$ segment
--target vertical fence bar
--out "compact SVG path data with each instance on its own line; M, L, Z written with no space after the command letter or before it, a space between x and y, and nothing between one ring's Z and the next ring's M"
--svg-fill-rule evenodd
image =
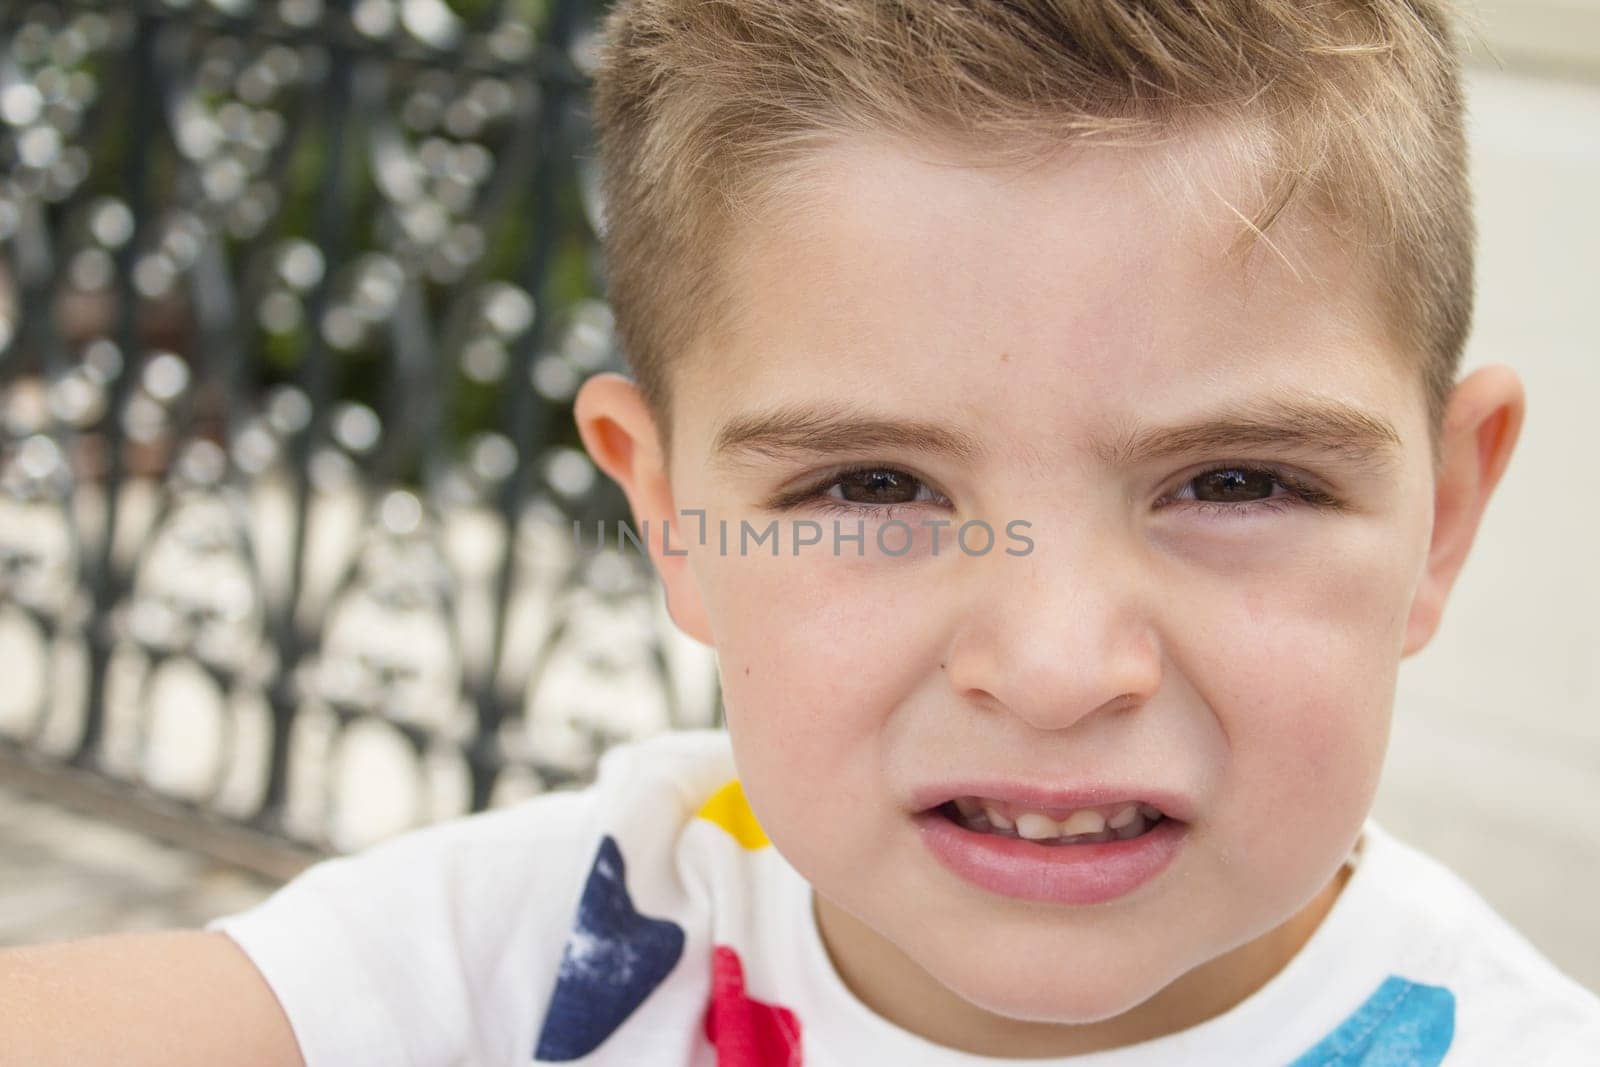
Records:
M134 376L133 372L141 345L139 294L134 283L134 270L150 216L150 153L158 122L155 64L156 38L161 26L157 17L142 9L137 16L136 31L129 65L131 119L127 130L124 175L127 204L133 219L133 233L117 252L118 307L117 338L122 351L123 372L114 379L103 427L104 457L102 536L90 558L92 609L86 633L90 661L83 733L69 760L75 765L94 767L99 764L112 648L115 638L110 621L111 608L121 600L127 588L127 576L120 572L115 555L122 483L125 472L123 411Z
M528 370L548 337L550 261L554 250L557 216L555 200L564 99L572 79L568 49L580 6L575 0L558 0L550 14L544 47L536 53L541 91L532 186L535 238L526 268L524 288L532 295L536 311L533 323L513 352L509 394L505 408L506 427L517 456L515 470L500 486L497 503L506 534L496 574L494 613L489 662L480 680L475 702L479 717L478 732L467 755L472 779L472 803L476 809L486 805L501 763L498 738L501 725L511 709L498 684L506 649L508 612L516 573L516 543L522 504L526 498L540 426L536 422L532 379Z
M257 819L268 829L281 829L287 790L289 748L300 695L296 674L307 650L300 628L300 603L304 588L307 537L312 501L310 467L314 450L326 427L332 388L331 358L322 325L334 276L345 260L349 241L345 175L351 146L345 142L353 99L353 80L358 59L340 32L327 38L327 107L323 113L324 193L319 199L314 232L326 266L307 299L307 349L299 368L299 383L310 406L311 418L292 443L291 460L293 530L288 567L288 585L275 616L274 640L280 659L269 693L272 724L267 782ZM351 0L331 0L326 18L342 26L347 22Z

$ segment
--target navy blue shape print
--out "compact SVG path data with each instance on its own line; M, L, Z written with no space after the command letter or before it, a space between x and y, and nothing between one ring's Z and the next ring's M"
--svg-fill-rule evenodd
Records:
M1442 1061L1454 1038L1455 996L1447 988L1416 983L1391 974L1373 994L1335 1030L1289 1067L1435 1067Z
M625 863L615 840L607 834L602 839L579 904L577 919L565 947L554 988L533 1056L536 1061L563 1062L585 1057L615 1032L665 978L683 955L685 931L673 921L642 916L634 907L625 884Z

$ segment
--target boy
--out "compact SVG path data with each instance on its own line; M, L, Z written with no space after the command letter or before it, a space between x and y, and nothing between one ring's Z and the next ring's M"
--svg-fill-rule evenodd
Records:
M728 729L663 735L607 752L594 785L428 828L313 869L261 905L195 933L116 938L0 957L0 1001L24 1006L5 1061L311 1064L983 1064L1557 1064L1594 1062L1600 1001L1558 972L1452 874L1370 823L1399 660L1426 645L1520 431L1525 405L1517 376L1496 364L1454 381L1471 309L1472 237L1451 16L1440 2L861 0L621 0L611 12L596 98L606 175L608 281L634 378L603 374L584 384L575 411L589 453L628 492L678 627L717 650Z

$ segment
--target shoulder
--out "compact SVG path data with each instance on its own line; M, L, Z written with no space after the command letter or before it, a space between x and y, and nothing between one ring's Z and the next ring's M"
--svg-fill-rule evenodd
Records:
M731 751L722 730L667 732L616 745L602 754L593 780L582 788L546 792L506 806L432 824L312 866L256 907L206 924L231 936L251 957L281 1000L304 1047L317 1050L316 1062L365 1063L353 1049L393 1049L403 1039L407 1053L425 1062L471 1050L479 1062L495 1061L532 1041L529 1007L549 997L571 930L584 907L610 888L609 877L653 903L681 907L685 884L673 861L674 845L707 797L731 777ZM623 854L631 867L624 883L619 870ZM355 1016L338 1005L360 1004Z
M597 767L594 788L612 798L630 801L645 795L664 801L676 798L690 814L714 791L735 775L730 741L725 730L707 728L666 731L610 748L602 756Z
M407 871L413 878L431 873L457 880L458 887L506 885L505 875L519 869L547 884L558 875L560 857L588 856L606 832L635 836L653 831L665 832L693 817L708 797L732 777L731 751L724 731L706 729L665 732L615 745L600 756L593 779L582 787L549 791L500 807L456 817L406 832L351 854L330 858L306 870L297 881L388 880Z
M1600 1038L1600 998L1559 969L1458 874L1434 858L1369 823L1366 862L1373 864L1371 889L1392 913L1383 927L1396 933L1402 965L1412 972L1405 976L1449 990L1455 1001L1455 1052L1450 1062L1535 1062L1557 1064L1575 1062L1579 1047L1590 1057Z

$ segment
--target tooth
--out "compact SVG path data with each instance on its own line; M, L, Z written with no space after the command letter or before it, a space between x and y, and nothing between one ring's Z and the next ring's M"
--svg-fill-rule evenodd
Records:
M1135 804L1130 804L1113 815L1107 822L1108 827L1114 830L1119 830L1128 825L1140 816L1139 806Z
M1060 823L1059 833L1063 836L1071 836L1081 834L1098 834L1106 828L1106 820L1100 812L1092 809L1084 809L1075 812Z
M987 817L989 822L997 829L1008 831L1015 829L1015 823L996 807L991 805L984 805L982 809Z
M1143 832L1147 827L1146 819L1141 814L1136 813L1135 817L1132 821L1121 827L1116 829L1116 834L1119 839L1128 839L1134 837Z
M1019 815L1015 821L1016 831L1021 837L1032 840L1044 840L1057 837L1060 833L1058 823L1046 816L1031 812L1026 812Z
M1161 812L1156 808L1148 804L1141 803L1139 806L1140 813L1148 820L1153 821L1161 817Z
M967 818L977 815L983 806L978 801L970 797L956 797L954 802L961 815Z

